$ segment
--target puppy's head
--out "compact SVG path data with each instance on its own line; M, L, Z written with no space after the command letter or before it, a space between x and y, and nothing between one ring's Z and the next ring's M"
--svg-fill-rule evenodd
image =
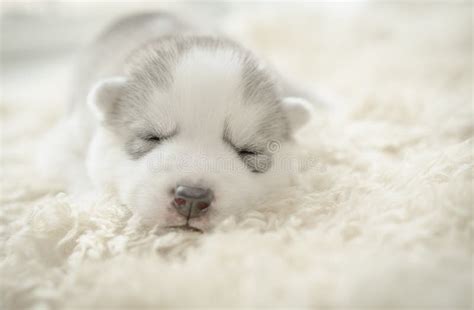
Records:
M99 82L89 94L88 101L100 124L90 148L88 162L89 174L96 185L103 189L116 192L121 201L133 209L146 223L162 226L190 225L202 230L210 228L218 221L230 215L237 215L256 206L258 201L290 182L292 168L288 164L292 134L309 119L310 106L305 101L293 98L281 98L272 78L249 53L233 43L209 38L182 38L164 40L141 49L132 55L123 76L115 77Z

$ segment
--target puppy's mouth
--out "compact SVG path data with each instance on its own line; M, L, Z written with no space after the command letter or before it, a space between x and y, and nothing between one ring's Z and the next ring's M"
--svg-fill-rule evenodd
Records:
M164 227L171 230L179 230L191 232L203 233L204 232L200 229L189 225L189 223L187 223L183 225L168 226Z
M203 233L203 230L200 229L192 226L189 223L190 218L191 220L191 215L192 209L190 208L189 212L186 218L186 223L182 225L178 225L166 226L165 228L172 230L180 230L184 231L193 232Z

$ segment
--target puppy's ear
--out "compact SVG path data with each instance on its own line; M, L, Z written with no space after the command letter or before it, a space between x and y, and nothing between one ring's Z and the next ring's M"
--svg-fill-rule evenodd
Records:
M114 77L107 79L103 80L94 85L88 95L87 99L87 103L91 109L96 118L100 121L104 121L107 117L114 109L119 98L123 94L127 81L125 77Z
M314 107L306 100L302 98L296 97L287 97L282 99L282 103L283 109L289 121L289 124L292 131L294 134L296 132L305 125L306 125L311 118L314 111Z

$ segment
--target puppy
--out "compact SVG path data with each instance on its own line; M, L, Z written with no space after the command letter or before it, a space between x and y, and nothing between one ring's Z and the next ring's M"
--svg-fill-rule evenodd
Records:
M131 16L118 21L101 34L86 52L80 66L72 102L66 116L49 135L40 165L48 172L59 170L69 186L90 182L97 191L114 195L140 217L143 223L163 227L181 227L205 232L230 215L238 215L257 206L258 202L291 183L293 136L310 118L313 108L305 99L294 97L299 94L294 91L276 74L245 48L226 38L193 33L193 28L174 16L158 13Z

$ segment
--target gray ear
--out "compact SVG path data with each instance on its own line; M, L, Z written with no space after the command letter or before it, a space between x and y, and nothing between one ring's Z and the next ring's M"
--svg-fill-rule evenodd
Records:
M112 112L118 99L123 93L127 81L125 77L114 77L112 78L106 79L99 82L92 88L88 95L87 99L87 103L91 109L93 113L99 121L104 121L107 115Z
M294 97L287 97L282 99L282 103L283 109L286 114L289 121L290 128L291 128L293 133L297 132L301 128L308 123L309 120L311 119L314 108L308 101L302 98Z

